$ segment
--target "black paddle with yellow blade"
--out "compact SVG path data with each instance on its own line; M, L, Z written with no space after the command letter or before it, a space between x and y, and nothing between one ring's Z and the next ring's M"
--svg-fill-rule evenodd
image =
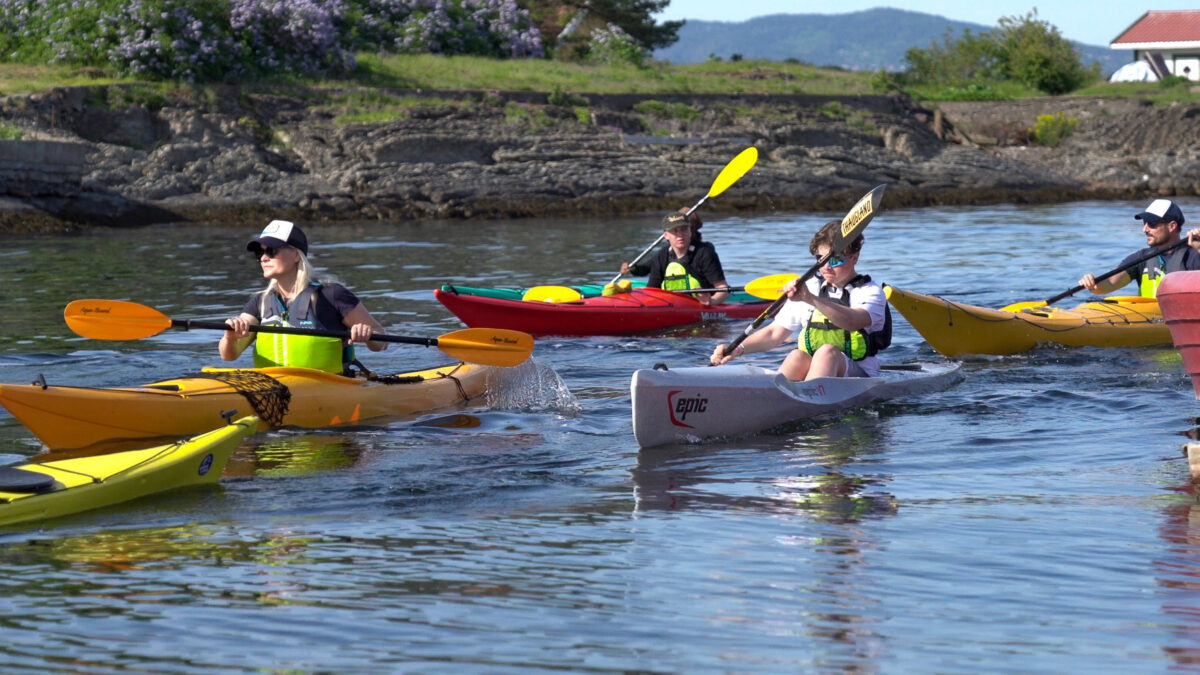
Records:
M1119 273L1124 272L1150 259L1160 255L1164 255L1189 243L1186 238L1165 248L1151 252L1130 262L1094 277L1099 282ZM1002 311L1017 312L1051 305L1084 289L1083 285L1077 285L1064 292L1054 296L1044 301L1029 301L1014 303L1001 308Z
M689 209L685 212L684 217L688 217L710 198L721 194L735 183L756 164L758 157L758 150L754 147L749 147L740 153L724 167L712 184L708 193ZM631 268L635 266L664 239L665 234L659 237L630 263ZM615 283L622 277L624 273L618 273L609 283Z
M855 239L861 236L863 231L880 207L886 185L879 185L863 197L855 204L841 221L841 227L836 231L830 251L799 277L797 283L804 283L818 272L832 257L841 255ZM725 347L724 354L730 354L767 320L773 317L787 300L787 296L781 293L775 299L746 329ZM763 279L780 278L787 275L774 275Z
M83 337L105 340L134 340L153 336L170 328L228 330L226 323L173 319L148 306L126 301L98 299L73 300L64 310L64 317L71 330ZM492 366L515 366L527 360L533 348L533 338L529 334L513 330L475 328L456 331L434 338L371 334L370 340L436 347L449 356L462 361ZM277 326L251 326L250 330L255 332L303 335L349 339L349 332Z

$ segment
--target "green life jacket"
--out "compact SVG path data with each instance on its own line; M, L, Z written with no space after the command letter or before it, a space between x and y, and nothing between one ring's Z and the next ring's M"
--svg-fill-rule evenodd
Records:
M1155 298L1159 284L1160 284L1165 276L1165 261L1162 255L1158 255L1148 261L1138 282L1139 293L1139 297Z
M695 276L693 276L685 265L677 261L672 261L665 267L663 281L661 286L662 290L677 291L703 287L700 282Z
M836 326L822 313L814 308L813 314L798 339L798 348L812 356L818 348L825 344L831 344L855 361L877 354L881 350L890 346L892 334L890 309L885 305L885 325L880 331L868 333L864 330L849 331ZM847 284L842 293L834 302L850 307L850 289L870 282L870 277L866 275L858 275ZM822 282L819 292L819 297L830 298L827 286Z
M311 368L341 375L351 357L340 338L258 332L256 336L254 362L256 368L283 366ZM285 307L278 295L273 294L268 298L264 297L260 313L264 316L261 325L290 326L323 329L330 329L316 324L316 303L320 288L319 284L313 283L299 294ZM269 315L267 306L273 300L278 313Z

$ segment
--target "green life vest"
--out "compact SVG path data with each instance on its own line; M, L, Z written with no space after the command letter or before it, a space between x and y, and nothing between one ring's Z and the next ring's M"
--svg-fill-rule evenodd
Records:
M256 336L254 362L256 368L283 366L311 368L337 374L344 373L347 353L342 340L338 338L258 332ZM285 307L278 295L273 295L262 304L269 304L272 298L279 313L264 317L260 324L326 329L315 324L315 304L320 285L314 283L299 294ZM267 315L267 309L263 307L261 313Z
M685 265L677 261L672 261L665 267L663 281L661 286L662 290L676 291L693 289L703 287L698 279L692 275Z
M1156 298L1157 288L1165 276L1165 259L1160 255L1148 261L1138 282L1139 296L1143 297L1152 298Z
M890 310L885 304L885 325L880 331L869 333L864 330L849 331L835 325L822 313L814 308L813 314L798 338L798 348L812 356L821 345L830 344L856 361L876 354L891 345L891 321ZM870 282L870 277L866 275L859 275L846 285L842 293L835 301L845 306L850 307L850 289ZM827 286L822 282L819 292L819 297L830 298Z

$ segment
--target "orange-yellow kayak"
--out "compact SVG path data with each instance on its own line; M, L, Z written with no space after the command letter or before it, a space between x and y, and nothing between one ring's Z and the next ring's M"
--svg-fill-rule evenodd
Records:
M258 369L205 369L202 373L130 388L94 388L35 383L31 385L0 384L0 403L51 450L81 448L104 442L170 438L199 433L211 428L222 411L231 410L260 417L259 429L287 426L314 428L352 425L383 417L408 415L450 406L479 397L485 392L489 374L499 370L495 367L461 363L370 380L345 377L307 368L282 367Z
M238 442L258 428L258 418L248 416L225 426L169 444L141 449L40 462L34 461L0 468L0 525L51 518L115 504L182 486L217 482ZM220 424L220 418L214 415L212 422Z
M1071 309L1043 306L1011 311L979 307L903 290L888 286L886 292L889 301L936 351L947 356L966 354L1010 354L1029 350L1042 343L1070 346L1123 347L1171 345L1171 337L1157 302L1149 298L1115 296L1083 304Z

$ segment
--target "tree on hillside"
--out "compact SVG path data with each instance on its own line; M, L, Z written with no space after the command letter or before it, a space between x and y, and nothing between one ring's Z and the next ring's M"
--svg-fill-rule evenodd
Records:
M959 38L955 38L948 32L940 44L936 41L928 48L910 48L905 55L907 77L912 83L962 86L1009 80L1018 81L1047 94L1057 95L1075 90L1099 77L1099 63L1089 68L1083 66L1079 50L1061 35L1057 28L1047 22L1038 20L1036 10L1024 16L1000 18L998 28L976 34L965 28Z
M649 51L669 46L678 40L678 32L684 21L655 22L654 16L669 5L670 0L522 0L520 4L528 8L531 14L540 24L546 41L552 44L565 28L575 20L575 27L585 26L585 22L602 26L609 24L617 26L634 39L640 46Z
M1022 17L1005 17L1000 19L997 34L1003 71L1010 79L1018 80L1042 92L1056 95L1070 92L1099 77L1098 64L1089 69L1083 66L1077 48L1063 37L1055 26L1038 19L1035 11Z

